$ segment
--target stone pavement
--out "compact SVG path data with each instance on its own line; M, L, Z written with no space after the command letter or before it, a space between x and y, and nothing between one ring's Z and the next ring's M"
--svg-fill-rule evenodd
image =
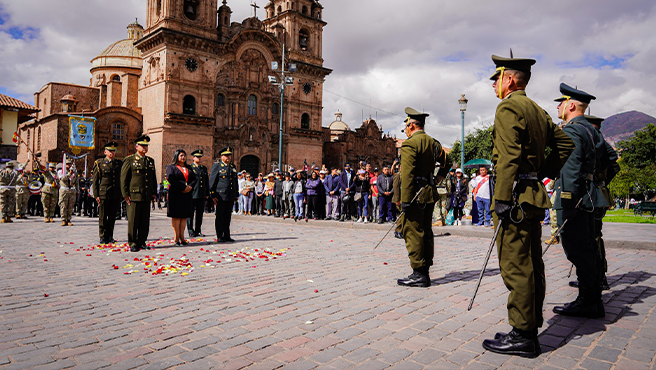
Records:
M411 273L403 243L390 235L375 252L371 250L385 232L388 225L361 225L328 221L292 222L263 217L236 218L233 224L235 244L213 244L213 216L206 216L207 241L195 241L183 248L172 247L168 241L153 240L156 250L129 254L124 248L100 249L92 246L97 239L97 220L74 218L74 227L60 227L58 223L45 224L34 218L0 226L0 369L110 368L115 369L242 369L388 369L491 369L500 368L579 369L649 369L655 367L656 337L656 252L650 250L608 249L610 291L604 292L607 317L597 320L558 317L551 312L552 306L575 299L576 291L567 286L569 266L560 246L554 246L545 257L548 289L544 311L547 322L540 332L543 354L534 360L505 356L484 351L480 343L498 331L509 331L505 305L508 294L500 278L495 252L472 310L466 310L489 242L487 238L457 235L436 237L435 265L430 269L434 285L427 289L397 287L395 279ZM171 237L170 222L161 211L152 214L151 237ZM116 237L125 241L126 221L118 222Z

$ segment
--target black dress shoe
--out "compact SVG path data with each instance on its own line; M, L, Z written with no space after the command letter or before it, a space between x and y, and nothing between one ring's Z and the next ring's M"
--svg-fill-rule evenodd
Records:
M606 277L604 275L604 277L601 283L601 287L602 291L609 290L610 290L610 286L609 285Z
M404 239L403 235L400 232L396 231L394 233L394 237L398 239Z
M430 287L431 283L428 273L415 269L411 275L406 278L397 280L397 284L402 286L413 287Z
M130 251L133 252L139 252L140 250L140 248L135 246L131 247L130 246Z
M235 242L235 240L229 237L230 238L227 238L226 237L225 242Z
M183 245L188 245L189 243L185 240L184 239L179 243Z
M567 284L571 287L578 288L579 286L579 285L578 281L571 281Z
M147 245L144 245L140 248L143 249L147 250L151 250L153 249L152 247Z
M603 303L600 298L597 302L581 295L580 294L574 302L567 303L563 306L556 306L552 309L554 313L565 316L579 317L594 318L601 318L605 317L605 309Z
M497 336L503 333L498 333L495 339L483 340L483 346L485 349L495 353L511 355L516 355L529 358L534 358L540 355L541 351L539 342L537 337L537 333L530 333L513 328L513 330L507 334L500 336L497 340Z
M194 235L197 237L205 237L205 235L203 233L199 232L198 232Z
M99 242L99 244L108 244L108 242L104 239L100 239Z

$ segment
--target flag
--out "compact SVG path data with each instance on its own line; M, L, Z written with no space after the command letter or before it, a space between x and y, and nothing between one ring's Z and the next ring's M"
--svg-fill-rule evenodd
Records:
M307 162L305 159L304 162L303 171L306 171L307 172L309 168L308 167Z
M13 137L13 139L12 139L14 143L18 143L19 139L18 133L16 132L14 132Z

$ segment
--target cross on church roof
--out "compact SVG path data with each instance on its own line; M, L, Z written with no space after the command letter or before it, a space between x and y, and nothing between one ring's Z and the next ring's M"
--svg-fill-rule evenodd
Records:
M257 18L256 12L259 7L260 9L260 6L257 6L256 2L253 3L249 5L252 7L253 7L254 13L254 17Z

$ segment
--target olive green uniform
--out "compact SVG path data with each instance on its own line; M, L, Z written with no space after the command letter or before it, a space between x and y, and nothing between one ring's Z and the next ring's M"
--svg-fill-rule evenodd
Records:
M436 202L433 217L435 221L435 226L446 226L446 219L448 212L446 208L448 201L447 191L446 178L438 183L437 188L438 198Z
M44 217L48 219L53 219L58 199L58 182L57 177L55 172L49 170L44 173L44 183L41 194L42 202L44 210Z
M432 228L432 218L434 206L438 198L435 182L433 178L437 156L446 162L446 156L440 143L426 134L422 129L413 133L411 137L404 142L401 149L400 200L405 213L402 222L403 235L405 240L412 270L427 269L433 264L434 246L434 238ZM439 170L443 172L438 176L444 176L449 169L445 166ZM413 198L421 190L422 192L413 203Z
M136 153L125 158L122 165L120 181L122 196L131 198L130 203L127 207L128 223L128 246L137 248L145 246L149 231L150 213L150 203L157 190L157 184L155 166L154 160L150 157L146 156L142 157Z
M97 160L94 164L92 172L92 192L94 196L100 199L98 211L99 213L99 237L101 241L108 243L114 241L114 228L116 219L116 215L120 206L122 198L120 183L122 161L115 159L110 160L103 158Z
M22 218L26 218L28 203L30 195L29 188L28 189L29 181L29 174L24 172L19 174L16 184L16 213L17 217Z
M400 183L401 181L400 172L398 172L393 175L393 189L392 202L396 208L396 203L400 202ZM396 224L395 231L402 234L403 222L403 215L401 215L397 220ZM401 212L397 209L397 213Z
M0 172L0 219L5 220L9 220L15 216L16 206L16 191L15 187L18 177L18 173L11 168L6 168Z
M79 191L77 175L73 172L67 171L63 169L59 177L59 203L62 221L69 223L71 219L78 192Z
M528 331L535 330L543 324L542 306L544 301L546 286L541 246L541 222L544 217L544 210L551 207L547 192L539 178L548 177L554 178L574 148L571 140L552 121L548 114L527 96L523 89L511 93L503 99L497 107L493 132L493 160L497 174L492 206L498 201L511 202L515 205L510 213L510 219L503 219L496 241L501 273L505 285L510 292L507 305L510 324L515 328ZM552 150L548 158L543 157L547 146ZM494 213L494 224L499 225L498 215Z

